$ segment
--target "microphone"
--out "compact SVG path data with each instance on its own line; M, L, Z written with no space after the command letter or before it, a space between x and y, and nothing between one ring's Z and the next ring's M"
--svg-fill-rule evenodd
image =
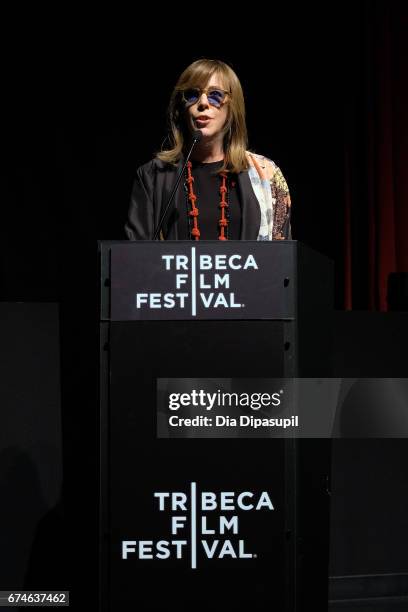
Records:
M201 140L202 136L202 132L201 130L198 130L194 131L192 136L193 140L193 145L194 145Z
M161 216L158 224L153 236L153 240L156 240L159 235L164 223L165 219L167 218L170 207L174 199L177 189L193 150L196 144L201 140L202 136L201 130L195 130L192 135L192 143L180 173L179 174L170 196L167 203Z

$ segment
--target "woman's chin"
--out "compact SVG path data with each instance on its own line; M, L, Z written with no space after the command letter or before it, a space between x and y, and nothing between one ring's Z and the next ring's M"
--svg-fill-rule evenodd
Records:
M202 135L201 137L201 141L205 140L209 140L213 138L214 137L214 133L212 132L211 128L207 127L198 127L198 125L196 129L200 130Z

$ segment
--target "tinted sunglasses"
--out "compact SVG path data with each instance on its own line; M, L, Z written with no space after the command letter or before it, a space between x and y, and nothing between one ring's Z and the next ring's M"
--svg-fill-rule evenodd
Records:
M210 87L205 89L197 88L189 88L182 91L182 99L186 107L188 107L196 103L201 97L204 92L207 97L209 104L218 108L224 103L227 95L230 93L226 91L217 87Z

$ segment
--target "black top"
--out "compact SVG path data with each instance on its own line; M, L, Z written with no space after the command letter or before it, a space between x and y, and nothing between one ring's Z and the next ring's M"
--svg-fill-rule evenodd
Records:
M220 233L219 221L221 217L221 210L220 206L221 198L220 188L222 184L222 178L217 172L222 166L222 161L207 163L193 162L191 171L194 179L193 188L194 192L197 197L196 206L199 212L198 219L198 227L200 231L200 240L218 240ZM225 231L225 236L230 240L239 240L241 233L241 206L237 191L237 180L235 175L228 174L226 200L229 206L225 209L228 225ZM191 229L193 225L193 219L187 215L191 208L191 204L188 198L188 186L184 180L184 189L180 190L177 206L177 222L179 239L191 239Z

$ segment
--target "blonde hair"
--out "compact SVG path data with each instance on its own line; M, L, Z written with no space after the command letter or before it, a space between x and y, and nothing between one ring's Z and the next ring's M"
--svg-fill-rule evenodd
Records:
M182 91L191 87L204 88L214 73L220 76L225 90L229 92L227 101L228 109L228 115L224 130L224 165L218 172L222 171L237 173L247 169L249 165L246 155L247 141L247 132L245 118L245 108L243 92L239 79L230 66L220 60L199 59L188 66L181 75L171 95L168 111L169 133L168 139L170 143L170 148L161 150L156 156L161 160L168 163L177 164L183 154L185 143L190 138L184 118L185 110L182 101Z

